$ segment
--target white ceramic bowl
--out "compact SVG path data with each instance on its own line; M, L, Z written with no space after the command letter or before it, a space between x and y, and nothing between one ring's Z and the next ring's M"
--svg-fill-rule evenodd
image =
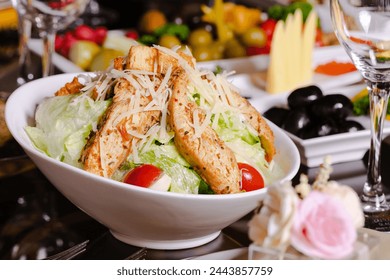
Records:
M13 136L41 171L60 192L79 208L98 221L108 227L114 236L118 239L132 245L157 249L179 249L195 247L206 243L217 237L222 229L228 226L256 208L265 193L264 189L245 193L224 195L190 195L155 191L126 184L92 174L51 158L35 149L29 139L24 129L28 125L34 125L34 113L37 106L44 98L50 96L66 82L71 81L75 74L61 74L33 81L17 89L10 97L6 105L6 122ZM276 162L283 168L283 174L280 180L291 180L298 171L300 162L298 150L291 140L282 130L271 124L275 136L277 149Z

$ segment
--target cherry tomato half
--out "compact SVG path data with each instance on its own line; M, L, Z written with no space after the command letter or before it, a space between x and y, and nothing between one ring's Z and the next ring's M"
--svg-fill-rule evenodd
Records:
M251 191L263 188L264 186L264 180L262 176L255 168L248 164L244 163L238 163L238 166L240 171L242 175L241 182L241 187L243 191Z
M143 164L131 170L125 177L124 182L130 184L138 186L148 188L163 175L163 171L159 168L153 165L149 164Z

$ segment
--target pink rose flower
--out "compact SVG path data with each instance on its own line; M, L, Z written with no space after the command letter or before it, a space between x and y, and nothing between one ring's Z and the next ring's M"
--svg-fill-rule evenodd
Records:
M338 259L346 257L353 251L353 247L357 237L356 230L350 215L340 201L327 194L316 191L311 191L309 195L299 204L297 212L294 221L291 238L291 245L300 252L308 256L326 259Z

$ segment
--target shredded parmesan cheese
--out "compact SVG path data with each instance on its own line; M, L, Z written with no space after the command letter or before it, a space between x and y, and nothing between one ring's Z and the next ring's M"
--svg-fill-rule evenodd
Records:
M112 67L93 78L81 76L86 82L79 100L86 97L92 97L96 100L104 100L114 93L113 101L120 102L121 107L126 108L113 116L112 129L117 129L124 138L132 136L131 145L131 156L135 164L139 162L139 153L148 149L156 139L163 144L168 143L174 136L168 124L168 103L172 93L173 69L172 65L159 65L155 59L154 71L148 71L131 69L117 70ZM226 78L235 72L215 74L211 71L194 68L195 59L192 64L177 53L177 49L173 50L159 46L153 46L159 51L176 59L181 67L185 72L189 80L188 89L188 97L200 105L192 113L192 126L194 130L194 137L200 139L205 130L210 126L216 130L220 121L231 124L237 130L246 128L256 136L257 132L247 123L234 101L233 95L237 90ZM158 122L150 127L144 134L136 130L137 124L143 119L139 113L156 111L160 114ZM107 166L109 145L100 139L100 159L102 167ZM121 86L120 82L127 83L131 86L124 95L117 96L114 92L114 87ZM166 73L159 73L157 69L166 69ZM107 177L107 170L103 167L103 176ZM96 132L97 127L92 128Z

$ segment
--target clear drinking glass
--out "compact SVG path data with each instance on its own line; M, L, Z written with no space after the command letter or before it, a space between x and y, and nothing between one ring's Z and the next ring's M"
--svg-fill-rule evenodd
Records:
M58 30L64 29L78 18L84 11L90 0L12 0L14 6L18 11L20 17L29 21L36 27L43 42L42 66L43 70L42 76L48 76L53 73L52 56L54 49L55 37Z
M386 199L381 182L381 146L383 125L385 120L390 90L390 0L330 0L332 22L336 36L364 78L369 91L370 107L371 141L368 164L367 180L363 188L362 197L363 208L366 218L366 226L379 230L390 231L390 204Z
M19 24L18 28L19 38L19 60L17 82L16 80L18 86L25 84L25 83L34 79L34 74L32 70L30 52L28 48L28 42L31 37L31 32L32 26L31 22L19 14Z

